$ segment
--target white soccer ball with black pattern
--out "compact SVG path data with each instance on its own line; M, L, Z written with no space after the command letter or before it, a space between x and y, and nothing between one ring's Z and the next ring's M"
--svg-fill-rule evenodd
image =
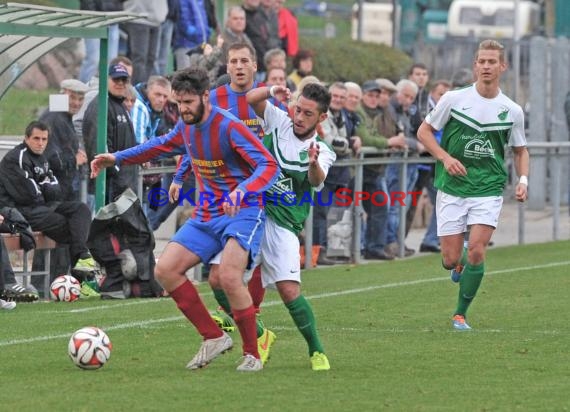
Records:
M107 362L110 357L112 348L112 344L107 334L102 330L96 327L85 327L76 331L71 337L68 346L68 354L74 364L80 368L89 370L94 369L99 369Z
M72 302L80 298L80 294L81 284L77 279L72 276L68 275L61 275L54 279L50 286L50 295L51 299L55 301L59 301Z

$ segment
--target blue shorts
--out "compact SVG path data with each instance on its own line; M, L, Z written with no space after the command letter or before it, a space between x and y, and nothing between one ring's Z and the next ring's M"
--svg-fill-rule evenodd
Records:
M232 217L225 215L214 218L209 221L203 222L193 219L188 219L184 225L175 234L171 241L178 243L199 256L203 263L207 263L217 254L222 251L229 238L234 238L244 250L249 251L248 269L259 252L261 240L264 232L265 220L265 213L263 209L254 206L252 207L242 208L236 216Z

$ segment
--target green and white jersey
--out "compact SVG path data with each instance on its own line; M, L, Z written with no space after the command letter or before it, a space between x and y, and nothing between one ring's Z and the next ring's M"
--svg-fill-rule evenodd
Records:
M313 204L313 190L321 191L323 184L315 188L311 186L308 180L309 157L308 152L310 144L314 142L318 144L320 150L318 159L320 167L326 175L336 159L336 155L330 146L320 139L316 134L311 138L301 141L294 134L292 120L287 113L268 102L265 109L262 125L265 132L264 144L276 159L280 168L280 174L278 180L265 194L265 206L266 214L280 226L299 234L309 213L311 204Z
M447 92L442 97L435 108L424 118L435 130L443 130L440 146L447 152L462 163L467 169L467 176L452 176L447 173L442 162L438 161L436 167L435 187L444 192L459 197L501 196L506 182L507 174L504 161L505 145L517 147L526 146L524 131L524 116L522 108L501 92L495 98L489 99L480 96L474 85Z

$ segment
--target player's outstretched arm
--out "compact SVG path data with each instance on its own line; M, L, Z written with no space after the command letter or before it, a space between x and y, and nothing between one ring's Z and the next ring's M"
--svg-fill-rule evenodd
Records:
M280 101L288 100L291 95L290 89L282 86L274 85L270 87L261 87L255 88L249 91L246 96L248 104L253 108L257 116L264 118L264 113L268 98L273 97L277 98Z
M91 173L90 178L96 178L102 169L105 168L110 167L115 165L115 161L116 159L114 155L110 153L105 153L101 154L97 154L90 164L91 168Z

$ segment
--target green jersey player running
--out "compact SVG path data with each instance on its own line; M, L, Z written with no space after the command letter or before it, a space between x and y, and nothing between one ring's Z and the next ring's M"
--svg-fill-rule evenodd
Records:
M280 102L290 98L290 90L282 86L263 87L250 90L247 94L247 100L261 120L265 133L264 144L277 160L281 170L278 180L266 194L266 211L267 219L259 259L262 266L262 282L264 288L272 287L277 289L294 322L308 344L311 366L314 371L330 370L330 365L317 332L315 317L312 308L300 291L301 274L298 236L310 211L310 204L306 196L312 197L313 191L321 189L329 169L336 159L334 151L317 136L316 128L326 117L331 98L326 88L319 84L309 84L303 90L296 103L292 120L286 113L266 100L270 97L276 97Z
M500 77L507 67L503 45L493 40L485 40L479 44L474 63L475 83L462 89L446 92L418 129L418 138L437 160L435 185L438 189L436 211L444 268L455 269L460 273L458 303L452 322L454 328L458 330L470 330L465 320L468 308L475 296L483 277L486 247L497 225L503 201L502 195L507 177L504 159L505 145L511 146L514 153L514 165L519 178L515 194L517 201L524 202L527 198L529 159L524 132L524 118L522 108L502 93L499 87ZM440 146L435 140L434 131L444 128ZM464 232L470 231L467 251L463 250Z

